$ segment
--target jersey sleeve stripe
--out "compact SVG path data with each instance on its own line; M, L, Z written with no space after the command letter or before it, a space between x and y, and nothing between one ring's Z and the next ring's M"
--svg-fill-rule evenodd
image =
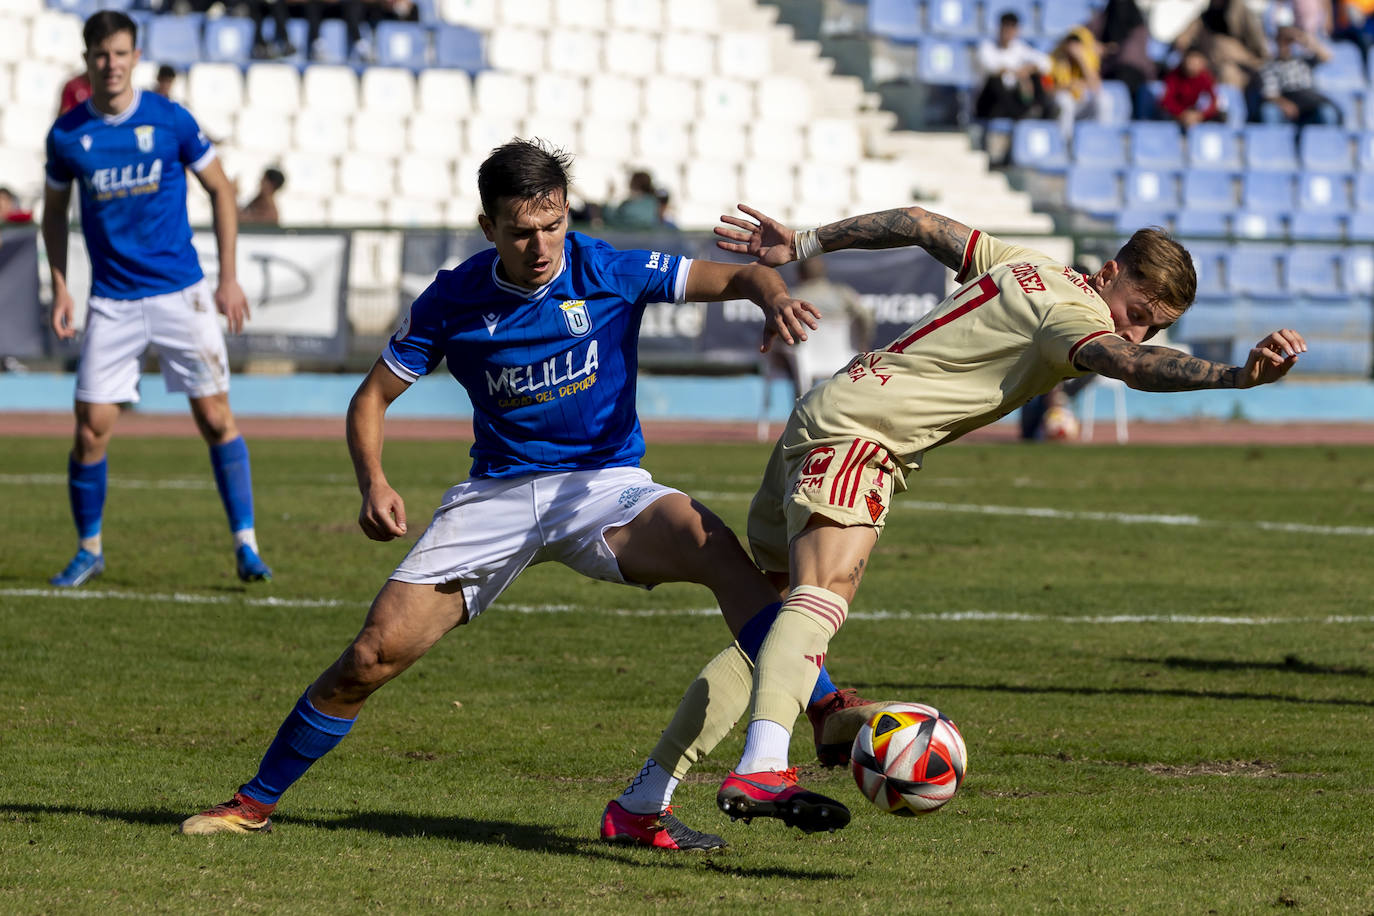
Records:
M681 257L678 262L677 269L674 280L674 304L683 304L686 300L687 279L693 262L691 258Z
M386 366L399 378L408 383L413 383L418 380L419 375L404 366L396 356L389 344L382 354L382 358Z
M1083 345L1101 336L1114 333L1113 331L1102 330L1089 335L1081 339L1070 348L1068 355L1068 362L1073 365L1077 353Z
M189 166L193 172L199 173L217 158L216 150L212 147L201 157L194 162Z
M981 231L973 228L970 233L965 249L960 269L956 275L956 281L963 283L967 278L973 264L975 248L981 235Z
M59 191L66 190L71 187L72 181L60 182L55 180L50 176L46 176L46 187Z

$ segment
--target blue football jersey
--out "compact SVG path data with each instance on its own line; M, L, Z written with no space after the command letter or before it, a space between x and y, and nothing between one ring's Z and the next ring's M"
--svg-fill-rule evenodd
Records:
M64 189L74 181L78 182L82 225L92 266L92 296L119 299L134 299L182 290L204 277L193 245L186 207L186 165L199 172L215 158L215 152L187 109L155 93L137 91L129 108L115 117L102 114L87 101L58 118L47 136L46 180L53 188Z
M668 254L638 250L619 251L602 241L569 231L560 274L533 292L504 281L498 274L495 248L479 253L452 270L444 270L416 300L384 352L383 361L401 378L410 382L434 370L443 359L474 405L473 477L514 477L534 472L578 470L637 465L645 450L635 406L638 334L645 305L653 302L682 302L691 260Z

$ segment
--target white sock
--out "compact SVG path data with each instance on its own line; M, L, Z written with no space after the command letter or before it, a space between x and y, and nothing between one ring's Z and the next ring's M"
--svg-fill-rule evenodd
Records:
M87 538L79 538L79 548L98 556L102 554L102 537L99 533L95 535Z
M257 554L259 551L254 528L250 527L233 532L235 548L247 544Z
M659 765L653 758L649 758L642 769L621 794L617 800L624 809L634 814L659 814L669 805L673 793L679 782L669 771Z
M749 773L786 770L788 766L788 756L791 734L783 725L769 720L759 719L750 722L747 731L744 750L734 772Z

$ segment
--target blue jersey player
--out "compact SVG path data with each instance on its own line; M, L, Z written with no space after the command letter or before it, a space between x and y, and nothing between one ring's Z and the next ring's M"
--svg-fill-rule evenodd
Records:
M763 308L768 332L790 343L815 325L814 308L791 297L772 268L721 264L650 251L618 251L605 243L567 230L568 158L535 142L515 140L495 150L479 170L480 224L494 247L439 275L416 301L352 400L348 415L348 442L362 496L359 524L370 538L387 541L407 532L407 510L382 469L383 420L388 407L411 383L444 362L473 402L475 438L470 477L447 492L428 527L379 592L356 639L298 700L266 752L256 775L227 802L184 821L183 833L263 832L282 793L348 732L368 696L423 655L443 634L483 613L527 565L555 560L589 577L645 587L676 580L710 587L743 652L756 651L779 607L777 591L749 560L734 535L717 516L681 492L657 483L638 465L645 447L635 408L638 326L646 303L749 298ZM694 724L669 729L631 789L607 807L601 828L603 838L671 849L704 849L725 845L719 837L689 829L667 811L666 802L682 773L702 752ZM697 723L723 715L701 690Z
M161 96L133 88L131 77L139 58L135 23L121 12L105 11L92 15L84 25L85 60L92 88L91 98L59 117L48 135L43 233L53 284L52 328L61 339L74 337L73 301L67 287L68 207L73 183L79 190L82 228L91 262L92 281L75 394L76 432L68 466L69 494L79 540L78 553L50 584L66 587L80 586L106 568L101 536L107 473L106 451L121 404L137 400L141 357L150 344L157 348L167 389L186 393L197 427L209 446L214 475L233 533L238 577L246 581L270 579L270 571L257 554L248 448L237 428L228 403L229 370L223 332L216 311L223 313L236 334L250 313L235 274L236 208L233 189L211 146L188 111ZM188 167L211 196L220 267L218 285L212 294L196 257L186 210L186 171Z

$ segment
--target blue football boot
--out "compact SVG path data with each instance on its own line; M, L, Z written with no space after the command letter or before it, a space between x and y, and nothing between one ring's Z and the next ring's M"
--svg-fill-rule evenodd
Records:
M81 586L89 580L103 573L105 566L103 554L94 554L81 547L63 570L49 580L51 586L71 588Z
M238 579L246 582L259 581L270 581L272 577L271 570L261 559L251 546L247 544L242 544L237 547L235 553Z

